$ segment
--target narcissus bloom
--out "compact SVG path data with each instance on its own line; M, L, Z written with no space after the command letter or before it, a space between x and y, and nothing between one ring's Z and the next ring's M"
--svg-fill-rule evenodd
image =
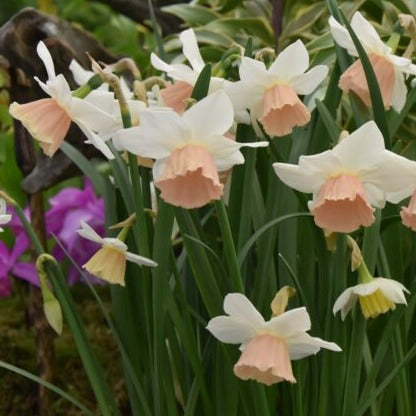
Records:
M359 284L355 286L346 289L337 299L333 308L334 315L340 310L342 320L344 320L349 311L354 307L358 298L363 315L366 319L370 318L374 318L381 314L395 309L395 304L407 304L404 294L404 292L410 293L402 284L394 280L379 277L377 278L371 278L368 282Z
M408 196L413 192L416 179L416 163L385 149L383 137L380 131L374 122L370 121L342 140L332 149L316 155L306 156L300 156L298 165L279 163L273 164L277 176L287 185L299 191L313 194L313 199L307 204L314 217L315 223L320 227L331 231L349 233L358 229L361 225L368 226L374 221L373 207L383 208L386 201L397 203Z
M406 207L402 207L401 210L400 214L404 225L410 228L414 231L416 231L416 191L414 191L412 195L408 206Z
M291 360L300 359L318 352L322 347L334 351L341 351L340 347L334 343L325 341L319 338L310 336L307 332L311 327L311 323L309 315L304 307L287 311L278 316L266 321L246 297L239 293L231 293L224 298L224 311L229 315L216 317L209 321L207 328L220 342L235 344L241 344L240 349L242 353L234 368L235 375L244 380L253 379L268 385L285 380L293 383L296 382L292 372Z
M4 225L10 222L12 216L6 213L7 211L6 201L2 198L0 198L0 225ZM1 227L0 226L0 232L4 230Z
M253 118L260 121L269 136L282 136L288 134L297 126L302 126L308 123L310 119L310 113L298 96L311 94L325 78L328 72L328 67L324 65L319 65L306 72L309 66L309 55L302 41L298 40L282 51L267 70L263 62L246 57L243 58L239 70L241 80L228 86L226 90L233 102L236 111L249 109Z
M144 265L152 267L156 267L157 263L149 259L127 251L127 246L124 242L117 238L102 238L86 223L81 220L81 228L78 232L80 236L89 240L97 243L102 246L83 267L90 273L110 283L115 284L125 285L125 278L126 260L130 261L139 265Z
M373 67L380 89L385 109L388 110L391 106L399 113L402 109L406 100L407 89L404 79L404 74L414 73L414 67L409 59L394 55L391 48L383 43L373 26L362 16L360 12L356 12L351 21L351 26L361 43ZM342 75L339 82L339 87L345 92L351 91L358 95L367 106L371 106L371 101L367 82L363 68L360 60L358 58ZM347 30L341 25L331 16L329 22L333 38L340 46L346 49L350 55L357 57L358 53L350 36Z
M222 195L224 186L220 181L218 173L230 169L233 165L244 163L244 158L239 149L243 146L267 146L269 142L243 143L238 143L224 136L232 126L234 116L232 104L226 94L222 90L208 96L194 105L181 116L171 110L150 109L142 112L140 126L119 131L113 138L115 145L120 148L142 157L156 159L153 168L153 177L155 185L161 190L161 197L166 201L174 205L186 208L195 208L203 206L212 200L218 200Z
M45 84L36 77L35 78L41 88L52 98L45 98L25 104L12 103L9 108L10 114L24 125L35 139L39 141L41 147L46 155L51 156L58 150L68 131L72 120L76 123L94 146L108 155L112 153L98 136L90 137L93 132L107 131L114 128L114 118L84 99L73 97L69 85L62 74L56 75L51 55L43 42L38 42L37 52L44 64L48 75L48 80ZM105 96L105 92L101 92L102 100Z
M183 45L183 53L191 66L183 64L169 64L160 59L156 54L151 53L151 62L154 67L159 70L167 73L168 76L177 82L174 84L170 84L160 92L165 105L173 109L180 114L185 110L185 100L191 97L193 88L205 64L201 56L193 29L187 29L178 36ZM221 78L213 77L210 80L209 93L215 92L223 87L225 80Z

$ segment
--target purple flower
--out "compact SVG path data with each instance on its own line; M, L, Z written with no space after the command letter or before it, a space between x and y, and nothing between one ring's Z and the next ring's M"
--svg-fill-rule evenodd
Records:
M10 251L6 245L0 240L0 297L4 297L9 295L11 291L11 285L10 276L13 275L29 282L34 285L39 286L39 283L34 263L20 262L18 261L19 257L27 250L27 238L22 232L16 237L13 249Z
M86 180L84 189L72 188L67 188L61 191L49 200L51 207L46 214L46 224L48 233L53 233L74 261L80 266L86 263L99 247L97 244L86 240L80 237L76 231L80 228L81 220L89 223L94 230L101 236L105 235L104 220L104 202L102 198L97 198L90 182ZM81 279L78 270L72 264L69 268L68 279L70 285ZM58 261L66 259L66 254L59 245L56 245L52 253Z

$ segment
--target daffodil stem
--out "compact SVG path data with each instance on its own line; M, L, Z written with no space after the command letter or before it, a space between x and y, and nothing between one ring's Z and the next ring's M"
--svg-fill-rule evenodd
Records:
M219 223L224 246L225 255L231 277L233 290L244 293L244 287L239 266L235 247L229 222L228 216L226 210L223 200L216 201L216 209Z
M103 82L101 78L98 74L95 74L89 79L87 83L81 86L72 93L73 98L74 97L81 98L85 98L90 92L96 89L101 86Z

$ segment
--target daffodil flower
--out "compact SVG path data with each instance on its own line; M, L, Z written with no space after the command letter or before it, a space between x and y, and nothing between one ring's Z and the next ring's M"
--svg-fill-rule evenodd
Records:
M273 164L277 176L287 185L299 191L313 194L313 199L307 204L314 217L314 221L319 227L332 231L348 233L357 230L361 225L368 226L374 221L373 207L383 208L386 201L397 203L408 196L413 192L416 180L416 163L385 149L383 137L375 122L370 121L342 140L332 149L315 155L299 157L299 165L280 163Z
M193 29L187 29L179 35L180 40L183 46L183 53L190 65L180 64L169 64L160 59L156 54L151 53L151 62L154 68L167 73L168 76L177 82L174 84L170 84L159 92L165 105L173 109L180 114L185 110L185 100L191 97L193 88L205 64L201 56ZM221 89L226 81L222 78L214 77L210 78L209 94Z
M351 26L361 43L373 67L380 89L385 109L387 110L393 107L397 112L401 111L405 104L407 92L407 88L405 84L404 74L415 74L415 68L412 64L410 59L394 55L391 48L383 43L373 26L362 16L360 12L356 12L351 21ZM366 106L371 106L371 101L367 82L361 61L358 59L343 73L339 81L339 86L344 92L353 91L364 102ZM358 57L358 53L350 36L346 28L341 25L331 16L329 20L330 27L334 40L342 47L346 49L351 56Z
M102 246L83 267L90 273L110 283L125 286L125 273L127 260L139 265L143 265L151 267L156 267L157 263L150 259L127 251L127 246L124 242L117 238L103 238L97 234L93 228L83 221L81 221L81 228L77 231L80 236L86 239L97 243Z
M358 269L360 280L358 285L348 288L338 297L334 305L333 310L334 315L341 310L341 318L343 321L349 312L355 305L358 298L361 310L365 318L374 318L381 314L395 309L395 304L407 304L404 292L410 293L401 283L394 280L380 277L374 278L369 272L365 264L363 262Z
M252 118L261 122L266 133L270 136L282 136L290 133L295 126L302 126L308 123L310 119L310 113L298 96L311 94L325 78L328 72L328 67L324 65L318 65L306 72L309 66L309 55L302 41L298 40L282 51L267 70L264 63L247 57L243 58L239 70L240 80L227 86L226 90L233 102L236 112L246 109L250 110Z
M37 52L44 64L49 78L45 84L36 77L34 78L40 86L51 98L45 98L25 104L11 103L9 110L11 115L21 121L35 139L39 141L41 147L46 155L51 156L58 150L68 131L72 120L77 124L93 145L110 156L111 152L104 143L100 141L98 136L92 136L90 132L108 131L115 127L113 117L92 104L88 100L73 97L68 83L62 74L56 75L51 55L43 42L38 42Z
M224 136L233 124L234 113L232 105L226 94L222 90L208 96L194 105L181 116L172 110L150 109L142 112L140 126L119 131L113 138L114 142L118 149L123 149L142 157L156 159L153 169L153 177L155 185L161 190L161 197L166 201L174 205L186 208L196 208L204 205L214 199L219 199L223 193L223 185L220 181L218 173L230 169L233 165L244 163L244 158L239 149L243 146L259 147L268 145L268 142L238 143Z
M4 199L2 198L0 198L0 225L4 225L10 222L12 216L6 213L7 211L6 203ZM4 231L3 230L0 226L0 232Z
M416 231L416 191L414 191L407 207L402 207L401 210L400 214L402 219L402 223L406 226L410 228L414 231Z
M215 317L209 321L207 328L220 342L235 344L241 344L240 349L242 353L234 368L235 375L244 380L253 379L265 384L270 385L284 380L295 383L296 381L292 371L291 360L297 360L316 353L322 348L334 351L342 351L336 343L325 341L319 338L310 336L307 332L311 327L311 321L305 307L297 308L283 313L278 316L266 321L244 294L232 293L226 296L224 300L224 311L229 315Z

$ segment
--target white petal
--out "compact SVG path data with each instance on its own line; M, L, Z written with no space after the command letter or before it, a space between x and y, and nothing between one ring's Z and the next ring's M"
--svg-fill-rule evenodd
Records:
M81 225L81 229L77 230L77 233L82 237L88 240L101 244L103 244L104 240L104 239L97 234L96 231L85 222L81 220L80 225Z
M364 18L360 12L355 12L351 21L351 26L367 53L376 53L382 55L387 55L391 53L391 49L383 43L378 34L372 25Z
M126 253L126 258L127 260L139 265L143 265L151 267L156 267L158 264L152 260L147 258L133 253L127 252Z
M249 325L255 330L259 329L264 322L264 318L262 316L253 305L246 296L240 293L231 293L227 294L224 300L224 311L233 318L245 322Z
M303 358L307 356L315 354L322 348L323 348L338 352L343 350L336 344L332 342L328 342L321 339L317 337L313 337L306 333L302 333L297 335L286 340L286 343L288 347L291 360L295 360Z
M333 37L336 43L343 48L347 49L348 53L353 56L358 56L356 49L347 29L340 24L333 16L330 16L329 21L330 30Z
M378 283L374 278L371 282L359 284L353 287L353 293L359 296L366 296L370 295L379 289Z
M340 309L341 311L341 319L344 320L346 316L356 303L357 297L353 292L354 287L350 287L343 291L339 297L337 298L333 307L333 312L334 316Z
M196 72L188 66L180 64L176 64L170 65L163 61L156 55L153 52L151 55L151 62L154 67L159 70L167 73L168 76L176 80L181 80L187 82L191 85L194 85L198 77L198 72Z
M80 85L86 84L91 77L94 76L94 72L85 69L79 64L77 60L73 59L70 64L69 68L72 73L74 79L77 84ZM108 84L104 84L102 85L106 85Z
M302 41L299 39L287 47L278 55L276 59L270 67L268 72L278 77L279 80L288 81L297 76L304 73L308 69L309 63L309 56L306 48Z
M177 113L171 110L167 111L161 111L151 109L141 112L141 123L139 127L134 127L127 129L121 130L114 135L114 139L119 147L127 149L137 155L157 159L169 156L171 152L181 144L185 144L189 138L189 132L187 131L181 118Z
M198 136L207 137L225 134L231 127L234 119L234 113L232 104L229 98L224 91L221 90L217 92L209 95L194 105L183 114L182 118L194 133L194 137L193 140L198 141Z
M83 100L85 100L106 113L112 115L117 111L119 114L119 106L117 100L116 100L113 92L106 91L102 90L94 90L88 94Z
M392 107L399 113L403 108L406 102L407 90L403 74L397 70L395 72L394 84L393 87L391 102L392 100Z
M306 95L310 94L315 91L319 84L324 80L328 73L328 67L325 65L317 65L309 71L304 74L295 77L291 80L291 84L297 94L302 95Z
M87 138L86 144L87 143L91 144L101 152L108 160L113 160L115 157L110 148L106 145L105 141L101 138L95 133L81 124L79 122L78 125L81 130Z
M247 57L243 57L239 70L240 80L244 82L249 84L262 85L267 86L274 78L268 73L264 63Z
M390 202L397 203L403 199L411 195L415 189L416 179L416 162L410 160L406 158L389 151L385 151L377 167L362 174L363 181L373 184L374 186L386 193L386 199Z
M232 317L224 316L220 316L214 318L210 320L206 328L209 331L219 340L225 343L238 344L242 344L246 342L252 338L256 335L256 331L246 321L242 321L238 319Z
M395 55L391 54L388 57L388 58L398 70L402 71L406 73L413 72L412 63L410 59Z
M265 330L273 332L277 336L284 338L288 338L293 336L299 333L310 330L311 324L309 315L305 307L298 308L287 311L265 323L263 327Z
M43 62L47 72L49 80L53 80L55 77L55 71L53 61L50 53L45 44L41 41L40 41L37 46L37 53Z
M265 87L257 84L244 81L236 81L238 82L232 83L225 88L225 91L231 100L235 111L239 111L243 110L248 109L252 110L254 107L258 107L262 102L263 96L265 91Z
M158 159L154 162L152 170L153 180L155 183L159 181L160 177L163 175L166 165L168 158L169 157L164 157L166 158L162 158Z
M182 32L179 37L183 45L183 52L185 56L191 65L194 70L200 72L205 65L200 53L195 35L193 29L189 29Z
M288 164L284 163L274 163L273 167L277 176L278 176L281 181L290 187L301 192L312 193L317 192L322 185L325 179L320 175L315 175L308 171L303 169L297 165Z
M99 108L85 100L73 97L71 106L70 110L70 114L72 119L75 123L84 125L91 130L95 132L106 132L117 129L118 126L116 121L112 115L107 113L103 111Z
M364 182L363 185L368 197L369 204L373 206L373 207L380 208L380 209L384 208L386 201L386 194L384 190L379 188L374 184L368 182Z
M369 121L360 127L344 139L333 148L333 152L339 159L342 163L343 167L358 174L361 170L366 171L379 165L385 153L384 140L380 131L374 121Z
M403 292L410 293L405 286L401 284L401 283L391 279L381 278L375 278L379 286L379 288L382 292L388 299L394 303L399 304L407 304L407 302Z

